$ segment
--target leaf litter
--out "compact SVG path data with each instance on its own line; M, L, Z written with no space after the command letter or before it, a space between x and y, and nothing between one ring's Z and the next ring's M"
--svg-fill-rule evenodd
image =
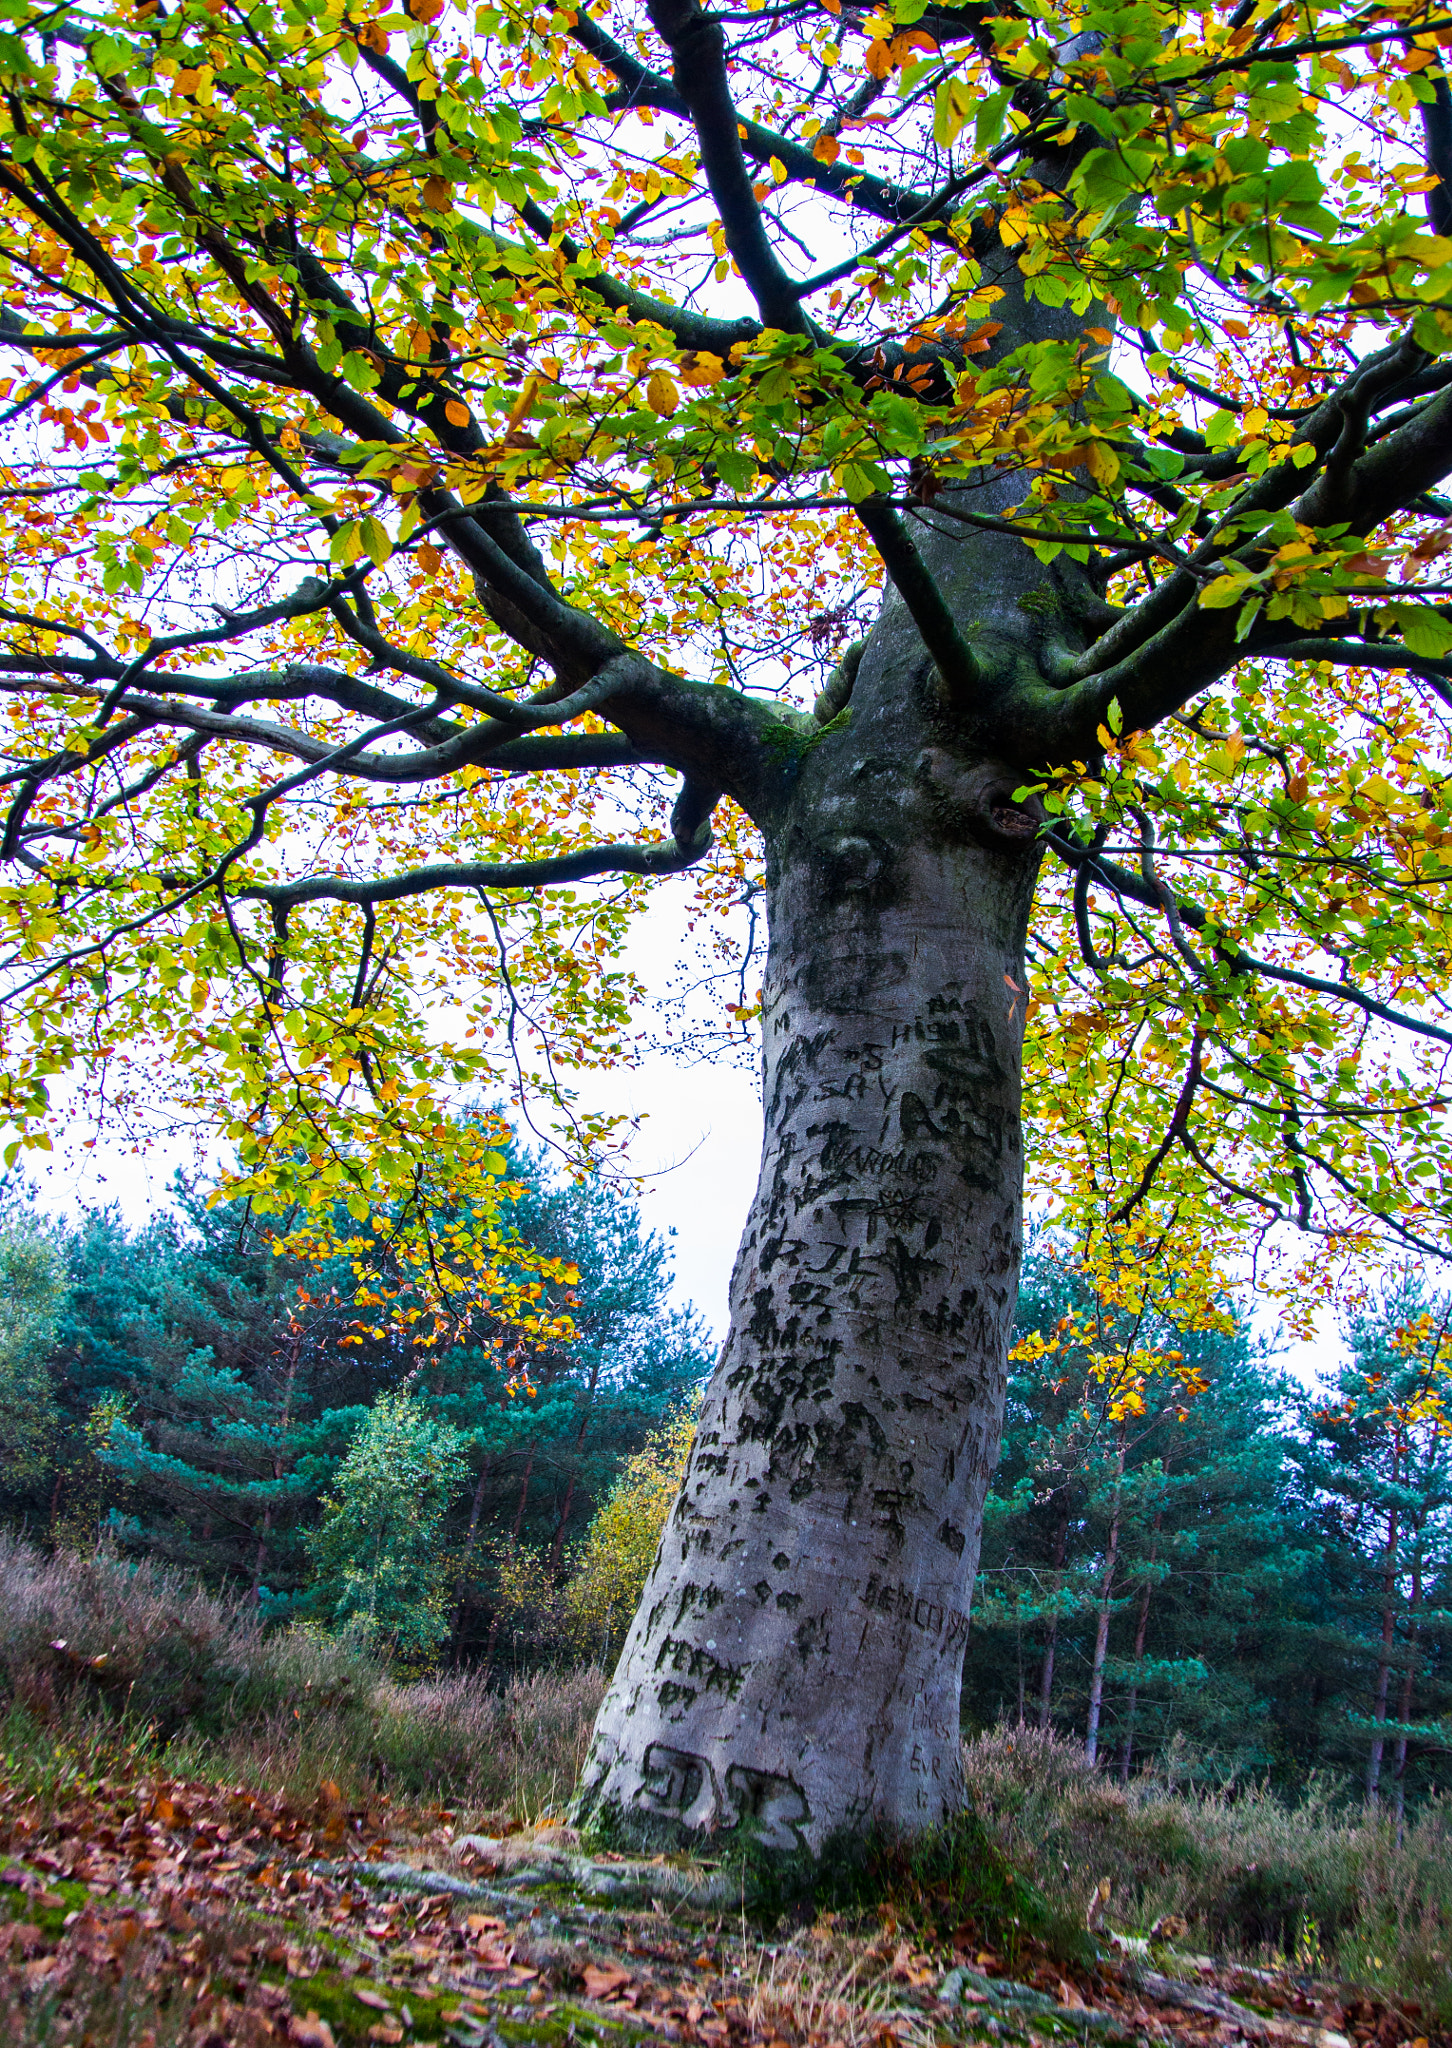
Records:
M45 1795L20 1787L0 1789L0 2028L15 2048L386 2048L430 2041L474 2048L618 2048L659 2041L698 2048L1044 2048L1138 2043L1150 2048L1450 2048L1452 2040L1418 2009L1279 1969L1213 1960L1158 1941L1112 1936L1074 1961L1026 1938L1008 1963L967 1923L945 1940L900 1923L891 1904L875 1915L823 1913L765 1931L725 1903L722 1873L676 1861L585 1857L569 1828L504 1824L500 1836L456 1835L451 1811L348 1806L328 1781L306 1806L251 1789L124 1771Z

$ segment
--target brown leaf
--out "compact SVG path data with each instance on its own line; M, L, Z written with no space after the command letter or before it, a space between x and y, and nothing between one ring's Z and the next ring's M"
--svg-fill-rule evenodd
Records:
M588 1964L584 1970L584 1984L587 1997L598 2000L606 2000L617 1994L630 1980L630 1972L613 1963L605 1965Z
M302 2048L337 2048L330 2025L313 2010L304 2017L293 2015L288 2022L287 2038Z
M392 2008L388 1999L380 1992L369 1986L354 1986L354 1995L358 2002L374 2010L385 2013L391 2012Z

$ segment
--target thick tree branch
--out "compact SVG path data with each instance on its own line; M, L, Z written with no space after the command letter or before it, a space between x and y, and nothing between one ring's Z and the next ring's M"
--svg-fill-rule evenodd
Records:
M871 537L940 674L950 696L966 709L984 686L985 673L897 512L882 500L868 499L856 505L858 516Z
M352 879L342 876L315 876L279 885L246 885L231 892L240 899L262 900L275 908L325 901L374 906L448 888L480 889L485 888L530 889L559 886L612 875L659 876L682 872L703 858L713 843L709 825L703 825L689 842L673 839L645 845L620 842L530 861L438 864L380 879Z
M767 325L788 333L814 333L801 307L795 284L776 256L754 193L741 147L738 112L730 93L724 32L693 0L650 0L651 23L673 52L676 88L694 123L703 166L727 245Z

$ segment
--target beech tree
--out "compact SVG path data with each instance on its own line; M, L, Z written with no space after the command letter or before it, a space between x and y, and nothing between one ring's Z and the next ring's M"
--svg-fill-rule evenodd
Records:
M993 0L590 1L577 7L212 0L1 0L0 340L12 359L4 456L6 1110L12 1158L66 1117L143 1115L148 1085L239 1149L230 1191L262 1206L347 1204L365 1275L388 1211L447 1316L472 1288L529 1322L539 1283L508 1241L498 1148L444 1111L465 1087L555 1098L586 1152L612 1136L572 1098L572 1070L626 1055L636 988L620 951L653 882L694 868L697 913L765 912L765 969L742 959L731 1028L761 1027L766 1139L722 1349L684 1485L598 1724L580 1811L627 1834L750 1827L765 1848L816 1850L839 1829L929 1824L960 1802L959 1681L984 1490L996 1455L1020 1250L1025 1121L1045 1195L1122 1297L1248 1248L1284 1288L1390 1242L1429 1253L1444 1242L1450 617L1440 481L1452 463L1452 111L1435 0ZM493 1225L437 1242L430 1214L486 1216Z

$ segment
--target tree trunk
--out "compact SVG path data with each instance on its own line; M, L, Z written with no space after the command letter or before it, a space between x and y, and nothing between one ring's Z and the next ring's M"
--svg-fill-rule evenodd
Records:
M597 1351L581 1405L580 1419L573 1451L573 1461L562 1507L559 1517L551 1550L549 1570L552 1577L557 1577L561 1568L565 1535L577 1481L582 1450L602 1363L601 1355Z
M997 1455L1021 1246L1020 1051L1024 1021L1023 944L1035 861L1032 844L978 845L966 833L899 848L887 886L879 847L851 792L825 801L811 822L827 839L768 870L772 936L764 993L764 1143L761 1176L732 1281L732 1328L705 1398L687 1474L598 1722L577 1812L636 1840L750 1822L763 1847L818 1851L831 1836L873 1820L895 1828L923 1826L958 1808L963 1796L958 1700L984 1493ZM919 802L941 766L928 749L892 789L890 758L873 762L862 805Z
M1048 1622L1046 1643L1040 1678L1038 1725L1042 1731L1049 1728L1059 1618L1056 1610ZM1062 1576L1066 1553L1069 1516L1068 1492L1066 1480L1056 1528L1053 1560L1055 1573L1055 1599L1062 1592Z
M456 1666L461 1656L464 1627L471 1604L468 1597L467 1582L478 1531L484 1490L494 1462L492 1457L485 1457L482 1462L472 1500L470 1518L455 1583L457 1596L451 1647L451 1660Z
M1408 1620L1408 1661L1403 1677L1398 1713L1402 1727L1398 1734L1395 1753L1395 1809L1399 1844L1405 1816L1405 1781L1408 1758L1408 1737L1405 1731L1411 1720L1414 1703L1417 1652L1419 1637L1418 1617L1422 1598L1422 1569L1421 1532L1419 1525L1412 1569L1412 1586Z
M510 1554L517 1547L522 1528L532 1475L535 1447L530 1445L522 1478L516 1513L510 1539ZM491 1674L503 1608L497 1608L492 1618L484 1652L482 1674L485 1681Z
M1398 1556L1398 1512L1394 1507L1388 1511L1387 1538L1384 1553L1380 1641L1373 1716L1377 1728L1372 1739L1368 1766L1367 1791L1369 1800L1375 1803L1379 1800L1381 1771L1384 1753L1384 1736L1380 1730L1387 1717L1390 1674L1395 1634L1395 1602Z
M1137 1704L1137 1683L1132 1681L1127 1700L1125 1729L1121 1747L1119 1774L1122 1783L1128 1782L1130 1772ZM1133 1654L1136 1671L1143 1657L1151 1598L1152 1580L1147 1575L1140 1597ZM1153 1536L1149 1565L1151 1573L1157 1560L1158 1537L1162 1527L1163 1510L1156 1512L1153 1523Z
M828 1840L928 1826L963 1803L959 1694L984 1495L998 1452L1022 1243L1021 1053L1026 1013L1025 935L1042 849L1037 800L1016 798L1042 748L1037 724L994 726L1019 765L985 751L972 702L957 701L892 581L857 667L847 711L824 725L791 713L764 729L778 764L753 813L765 836L769 949L762 996L764 1138L760 1179L732 1279L730 1332L707 1390L686 1478L598 1719L575 1810L580 1820L627 1838L681 1840L743 1826L768 1851L819 1853ZM1066 555L1046 568L1019 539L963 526L946 498L911 522L914 554L893 569L911 580L925 565L991 691L1054 675L1108 614ZM991 263L1002 348L1042 337L1077 343L1089 311L1029 301L1014 251ZM1022 472L983 475L963 501L973 518L1005 512L1025 494Z
M1105 1557L1105 1563L1093 1656L1085 1751L1087 1761L1092 1765L1097 1762L1098 1740L1103 1694L1103 1679L1112 1609L1112 1590L1117 1565L1121 1515L1121 1489L1124 1461L1123 1443L1121 1438L1113 1506Z

